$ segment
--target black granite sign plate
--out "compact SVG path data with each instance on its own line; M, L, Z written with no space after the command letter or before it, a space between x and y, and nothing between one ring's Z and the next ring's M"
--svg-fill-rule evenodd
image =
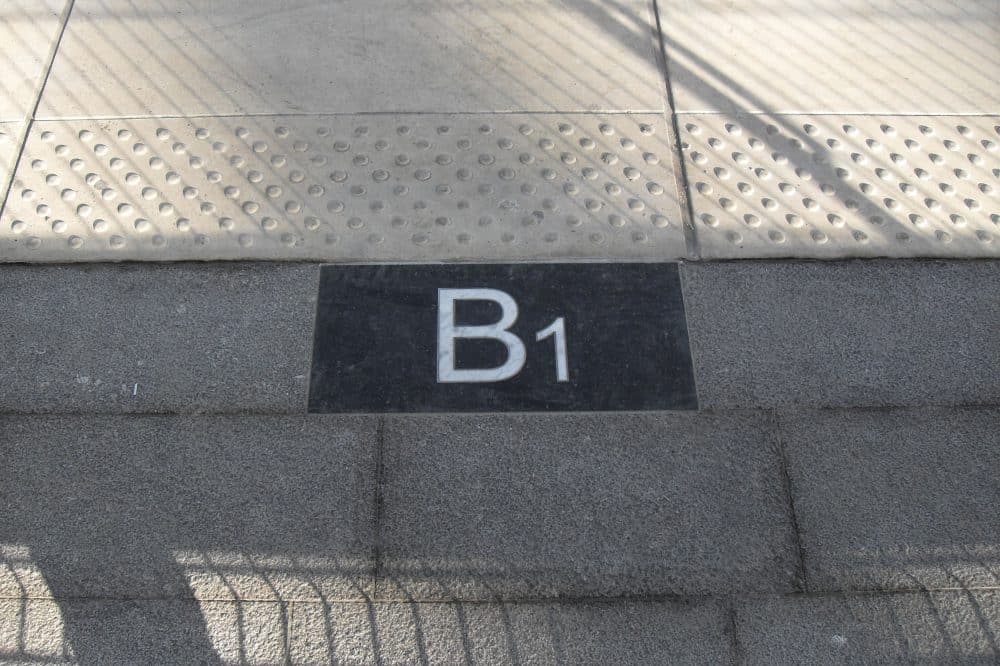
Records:
M309 402L311 412L572 411L697 409L697 402L677 263L650 264L358 265L321 267Z

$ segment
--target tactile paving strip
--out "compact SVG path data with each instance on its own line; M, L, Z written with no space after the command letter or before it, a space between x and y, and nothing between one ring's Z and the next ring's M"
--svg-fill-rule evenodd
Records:
M659 259L684 257L685 249L666 122L662 115L489 115L375 115L357 116L46 121L33 125L0 224L0 258L4 261L62 261L214 259L293 259L403 261L436 260Z
M994 257L1000 253L1000 117L783 115L747 116L685 114L680 117L682 150L687 164L698 246L704 258L917 256Z

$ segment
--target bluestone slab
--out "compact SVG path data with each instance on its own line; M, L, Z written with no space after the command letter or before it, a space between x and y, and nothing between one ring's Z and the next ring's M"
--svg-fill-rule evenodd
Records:
M821 263L787 262L753 262L686 264L681 269L701 407L869 406L908 405L998 404L1000 398L1000 298L1000 262L858 261Z
M315 265L217 264L188 264L65 266L0 266L0 348L5 351L0 371L0 412L190 412L219 411L298 412L305 411L317 274Z
M666 593L690 594L744 590L789 591L793 585L795 556L787 499L781 479L778 448L767 419L758 413L698 414L673 413L633 414L388 417L386 423L378 595L384 598L492 599Z
M693 603L541 603L511 604L469 603L422 603L334 604L295 603L292 615L291 654L293 663L310 664L344 663L349 664L635 664L665 663L678 664L719 664L731 661L728 618L721 604L709 601Z
M995 664L1000 658L1000 594L996 591L952 591L918 593L815 597L782 597L744 600L736 605L736 625L741 662L749 665L794 664L812 665L829 664Z
M804 557L807 584L810 591L852 589L912 589L1000 587L1000 523L997 512L1000 501L1000 409L952 409L940 408L915 410L839 411L796 412L782 415L780 422L786 449Z
M228 417L150 416L82 417L0 417L0 540L17 545L0 550L0 567L18 573L0 577L0 597L197 598L203 600L267 600L360 598L371 591L374 538L375 422L357 417Z

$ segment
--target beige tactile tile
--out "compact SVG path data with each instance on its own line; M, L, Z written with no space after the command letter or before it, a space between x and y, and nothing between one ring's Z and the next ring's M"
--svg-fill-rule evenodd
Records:
M77 0L40 108L40 117L416 111L426 112L663 110L666 87L657 61L650 0L597 3L590 0L443 0L344 2L229 0L194 2L187 0Z
M289 258L340 260L531 260L577 258L666 259L684 256L685 248L665 117L661 115L568 115L482 114L462 115L377 115L357 116L48 121L34 123L0 225L0 261L58 261Z
M754 115L684 114L680 118L682 148L687 165L699 250L704 258L793 257L827 258L889 256L1000 257L1000 118L944 116Z
M23 120L33 109L38 90L43 81L46 67L61 25L61 15L67 0L3 0L0 4L0 121Z
M915 3L898 0L818 0L753 0L735 3L718 0L659 0L677 110L690 112L877 113L963 113L1000 113L1000 4L995 0L923 0Z

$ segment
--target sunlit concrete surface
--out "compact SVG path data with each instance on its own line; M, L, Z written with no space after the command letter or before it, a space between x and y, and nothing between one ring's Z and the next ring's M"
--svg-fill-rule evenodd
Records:
M5 0L0 7L0 121L23 120L32 113L50 62L50 58L63 22L63 11L68 5L69 0Z
M607 3L590 0L518 0L511 2L444 0L341 2L246 0L77 0L40 107L40 117L279 113L558 111L662 111L665 98L650 0L629 0Z
M1000 114L1000 5L994 0L925 0L913 3L896 0L753 0L735 3L718 0L659 0L677 112L742 113L922 114Z
M893 0L803 3L791 0L732 3L665 0L659 2L672 91L687 171L698 254L701 258L935 256L1000 257L1000 4L993 1L900 3Z
M21 122L0 122L0 183L5 184L7 183L12 172L18 149L18 144L22 126Z
M343 261L598 260L1000 256L1000 11L994 2L901 4L758 2L741 7L684 0L523 0L513 3L424 0L414 3L293 3L76 0L70 7L16 4L4 26L30 65L7 68L25 91L6 96L30 125L7 127L7 149L0 143L0 182L9 183L0 224L0 261L311 259Z

